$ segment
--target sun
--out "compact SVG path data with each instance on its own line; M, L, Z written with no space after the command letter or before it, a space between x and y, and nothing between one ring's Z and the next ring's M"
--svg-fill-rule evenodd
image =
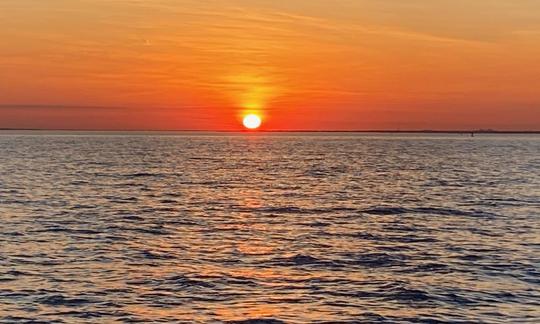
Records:
M259 128L261 125L262 121L260 117L254 114L247 114L243 119L243 124L246 128L254 130L255 129Z

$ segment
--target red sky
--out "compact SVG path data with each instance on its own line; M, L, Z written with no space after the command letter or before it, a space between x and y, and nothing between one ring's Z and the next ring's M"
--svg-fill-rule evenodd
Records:
M0 5L0 128L98 129L141 130L180 129L241 130L241 117L249 112L262 115L265 129L365 130L370 129L462 129L539 130L540 123L540 2L536 0L439 0L297 0L293 1L257 0L79 0L3 0Z

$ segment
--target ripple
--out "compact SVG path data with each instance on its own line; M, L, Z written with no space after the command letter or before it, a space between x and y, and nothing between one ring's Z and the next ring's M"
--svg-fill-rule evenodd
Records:
M416 289L411 289L403 287L398 287L392 289L384 294L385 295L384 300L397 301L403 303L412 304L416 302L423 302L432 301L436 299L436 298L432 296L428 293L422 290Z
M56 306L63 306L76 307L87 304L92 303L93 303L91 300L83 298L71 298L61 295L51 295L53 296L48 296L41 298L38 299L38 302L42 304Z
M159 173L142 172L138 172L138 173L125 174L124 177L129 178L136 178L153 177L163 177L166 175Z
M258 319L251 319L241 320L231 321L227 321L224 323L233 324L285 324L286 322L280 320L269 318L260 318Z
M298 254L293 256L287 257L280 257L272 259L270 263L275 266L299 266L308 265L330 267L334 267L338 265L331 261L319 259L309 255Z
M483 211L477 210L472 210L466 211L462 210L445 208L425 207L408 208L402 207L374 207L370 208L361 210L361 212L368 214L377 215L390 215L413 214L424 214L446 216L458 216L481 217L492 217L496 216L495 214Z
M500 137L461 138L457 136L325 134L267 134L251 136L222 134L218 136L109 136L0 136L2 159L0 166L0 323L111 323L115 322L160 323L502 323L540 322L539 288L538 199L540 141L536 138Z
M373 268L389 267L400 266L405 264L408 259L407 257L401 254L375 253L364 253L362 254L350 254L346 255L347 260L346 263L350 265L356 265Z

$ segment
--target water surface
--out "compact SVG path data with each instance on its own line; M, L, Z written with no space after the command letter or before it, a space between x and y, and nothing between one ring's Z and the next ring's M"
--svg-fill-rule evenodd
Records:
M0 135L0 323L40 321L53 323L162 322L320 323L324 322L397 323L511 323L540 321L540 136L395 135L369 134L202 134L12 133Z

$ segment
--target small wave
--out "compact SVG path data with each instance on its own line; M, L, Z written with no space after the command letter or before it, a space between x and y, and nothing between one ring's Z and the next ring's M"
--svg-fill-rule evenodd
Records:
M261 318L259 319L251 319L241 320L231 321L227 321L224 323L231 324L285 324L285 322L277 319L269 318Z
M18 236L23 236L26 234L19 232L7 232L9 233L4 233L4 235L9 236L15 236L20 237Z
M38 299L38 301L42 304L56 306L71 306L69 307L80 306L86 304L92 303L92 301L88 299L80 298L69 298L62 295L51 295L53 296L49 296Z
M139 199L136 197L121 197L109 196L104 197L110 200L109 201L113 203L124 204L133 203L138 202Z
M236 285L240 285L246 287L248 286L253 287L257 287L258 283L250 278L246 277L227 277L222 279L223 283L227 285L231 284Z
M411 235L406 235L408 236L390 236L386 238L388 241L400 243L433 243L438 242L438 240L434 238L430 237L423 237Z
M540 201L536 200L519 199L513 198L489 198L484 201L488 203L492 203L496 206L521 206L525 205L534 206L540 206Z
M275 214L304 214L309 215L322 214L326 214L340 212L356 212L357 209L346 207L341 207L319 208L307 208L292 206L285 206L281 207L271 207L249 208L238 208L238 211L245 212L261 212Z
M320 263L322 261L318 259L308 255L303 255L299 254L287 259L289 260L289 261L299 265L308 264Z
M100 311L64 311L66 312L62 312L50 313L44 314L44 316L66 316L83 319L102 318L100 317L110 316L117 313L106 312ZM35 322L30 322L33 323Z
M465 261L477 261L481 260L485 258L483 255L478 255L469 254L465 255L459 255L455 257Z
M153 211L158 212L172 212L176 211L176 209L172 207L160 207L156 208L153 208Z
M63 227L59 227L55 226L53 227L49 227L42 229L30 231L33 233L42 233L53 232L51 233L60 232L68 232L69 230L70 229Z
M408 303L417 302L423 302L428 301L434 299L434 298L430 296L427 292L417 289L411 289L403 287L399 287L394 289L385 295L386 300L402 302Z
M145 259L158 260L163 260L174 259L174 256L168 254L155 252L145 251L144 250L141 254Z
M164 280L164 284L169 285L173 284L178 286L185 287L196 287L209 288L213 288L216 286L215 285L211 283L206 281L189 278L183 275L175 275Z
M244 211L251 211L255 212L255 211L268 213L279 214L309 214L313 213L311 209L301 208L288 206L290 207L266 207L262 208L244 209Z
M208 186L216 188L219 187L225 187L227 186L223 186L223 184L217 181L181 181L183 182L178 182L183 185L196 186Z
M133 215L125 215L127 216L123 216L122 219L126 220L135 221L143 221L144 219L144 218L139 216Z
M131 230L138 232L145 234L160 235L166 235L170 234L169 231L159 227L154 227L156 228L136 228Z
M453 293L448 293L444 295L444 299L448 302L459 305L461 306L466 305L476 304L477 302L473 300L469 299L457 294Z
M374 207L361 210L361 212L368 214L375 215L390 215L413 214L425 214L445 216L459 216L482 217L492 217L497 215L488 212L475 210L470 210L466 211L462 210L446 208L426 207L407 208L403 207Z
M56 227L50 227L43 229L32 231L34 233L59 233L78 234L93 235L102 234L102 232L97 230L87 229L77 229L62 227L58 227L54 226Z
M168 197L179 198L177 197L182 197L182 194L178 193L165 193L163 194L161 195L163 196Z
M421 264L401 271L399 272L405 273L422 274L422 273L431 275L434 273L446 274L452 272L447 265L440 263L424 263L426 264Z
M103 232L98 230L86 229L73 229L69 231L73 232L71 233L82 234L93 235L102 234Z
M19 271L15 270L9 270L11 271L7 271L6 274L9 275L14 276L18 276L31 275L30 273L26 272Z
M137 173L128 174L124 175L124 176L128 178L132 178L147 177L160 177L164 175L160 173L140 172L139 172Z
M80 185L86 185L91 183L89 181L81 180L75 180L68 183L71 185L79 186Z
M308 255L299 254L289 257L279 258L275 258L271 261L274 265L281 266L297 266L309 265L332 266L336 266L337 264L331 261L319 259L315 257Z
M367 320L369 320L369 323L383 323L387 322L388 319L386 317L379 314L369 312L367 313L362 314L362 318L363 317ZM357 322L352 322L355 323Z
M483 236L496 237L503 237L504 235L502 232L496 233L492 231L479 228L472 228L468 230L471 231L469 232Z
M64 322L54 321L44 321L36 320L33 316L32 318L19 316L8 316L6 317L0 317L0 323L15 323L36 324L43 324L58 323L62 323Z
M71 210L86 209L94 209L98 207L99 206L93 205L76 204L70 207Z
M365 240L374 241L380 241L384 240L384 236L380 235L362 232L358 233L350 234L352 237Z
M178 202L178 201L171 199L164 199L159 201L161 202L159 203L166 204L177 204Z
M303 225L311 227L326 227L331 226L331 224L326 222L316 221L311 223L305 223L301 225Z
M349 265L365 266L366 267L375 268L390 267L403 265L407 259L404 255L399 254L377 253L364 253L366 254L352 255L347 255L348 261L343 261Z
M224 160L220 158L206 157L191 157L187 159L189 160L200 161L217 161L219 162Z
M361 212L369 214L378 215L393 215L404 214L408 212L409 211L405 208L399 207L376 207L372 208L361 210Z

